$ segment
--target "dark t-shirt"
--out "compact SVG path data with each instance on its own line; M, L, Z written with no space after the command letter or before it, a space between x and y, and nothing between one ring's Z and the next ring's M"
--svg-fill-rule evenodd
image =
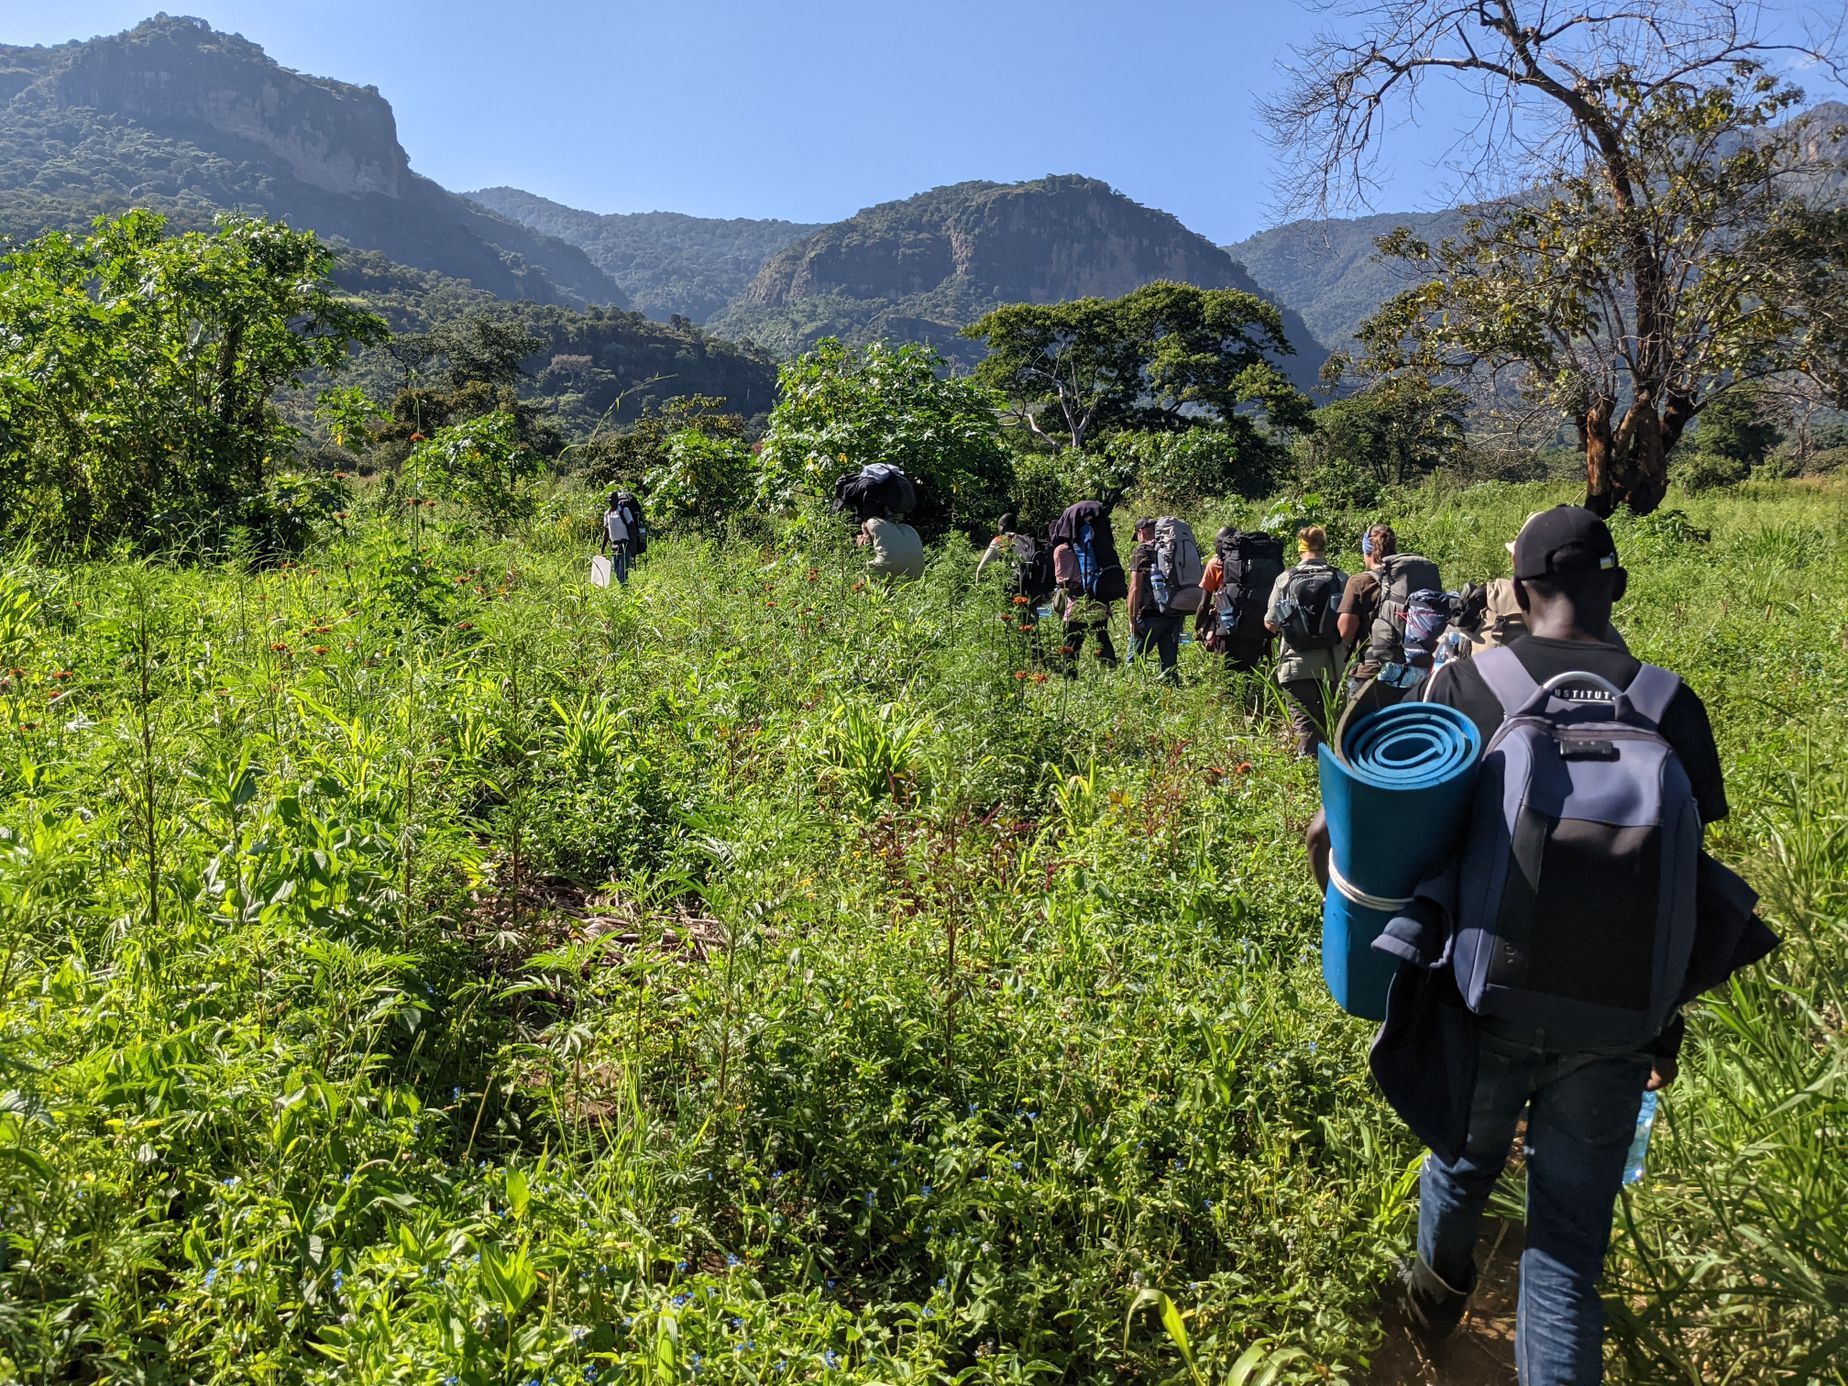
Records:
M1379 662L1366 659L1366 652L1371 642L1371 629L1378 612L1381 592L1377 574L1371 571L1363 571L1348 578L1338 610L1338 615L1354 615L1360 617L1360 630L1353 647L1362 656L1349 672L1350 677L1358 679L1370 678L1379 672Z
M1715 822L1728 814L1721 764L1707 711L1699 697L1684 683L1664 715L1660 731L1679 757L1690 781L1703 822ZM1508 646L1538 684L1560 674L1581 671L1599 675L1621 689L1627 686L1641 666L1637 658L1614 646L1528 636ZM1481 732L1485 745L1503 721L1504 711L1470 658L1446 664L1431 677L1425 696L1428 701L1454 707L1470 718Z

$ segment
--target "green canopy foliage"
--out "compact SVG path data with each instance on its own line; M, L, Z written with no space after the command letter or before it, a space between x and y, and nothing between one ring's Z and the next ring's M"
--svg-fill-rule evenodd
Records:
M1010 477L1010 457L1004 444L994 395L977 380L940 375L941 358L928 348L912 344L895 349L876 343L856 351L831 338L780 370L780 396L760 451L759 496L770 509L788 508L799 496L828 497L839 478L877 461L899 465L919 487L918 510L909 518L922 530L986 527L1004 506Z
M1250 293L1158 281L1116 299L1087 298L1059 304L1015 304L988 313L963 332L986 343L989 352L976 369L977 378L1013 402L1020 420L1041 439L1081 449L1094 437L1121 431L1180 431L1208 421L1226 431L1237 451L1255 456L1275 434L1305 427L1312 407L1271 361L1292 351L1277 305Z
M211 544L238 527L266 529L263 497L274 459L287 453L295 436L272 405L279 387L300 384L304 371L339 371L354 344L383 337L383 321L334 295L328 281L333 256L313 234L254 219L223 215L212 232L169 235L161 216L138 212L98 221L87 237L51 232L1 256L0 260L0 529L75 544L129 543L140 548Z

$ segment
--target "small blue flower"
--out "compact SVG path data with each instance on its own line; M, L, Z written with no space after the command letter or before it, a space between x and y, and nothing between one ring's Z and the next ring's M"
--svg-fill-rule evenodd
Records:
M740 1263L739 1258L734 1254L728 1253L726 1257L726 1263L728 1267L737 1267Z
M831 1369L839 1365L839 1355L834 1349L830 1348L825 1351L824 1359L825 1363Z
M691 1293L681 1292L672 1297L672 1303L676 1308L683 1307L691 1301L692 1297Z
M218 1269L215 1265L206 1271L204 1278L204 1286L209 1289L213 1286L218 1274Z
M928 1198L932 1196L934 1192L933 1186L927 1183L922 1186L922 1196Z
M684 1259L677 1262L676 1268L679 1273L686 1273L689 1268L689 1262Z
M865 1206L870 1208L874 1205L875 1197L874 1191L868 1189L864 1196Z

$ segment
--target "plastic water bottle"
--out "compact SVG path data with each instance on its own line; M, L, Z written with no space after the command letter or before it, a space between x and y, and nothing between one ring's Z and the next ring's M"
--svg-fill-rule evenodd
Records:
M1623 1179L1624 1184L1634 1184L1640 1182L1644 1174L1646 1157L1658 1105L1658 1093L1651 1091L1644 1094L1638 1116L1634 1135L1626 1156Z
M1167 579L1158 567L1152 567L1150 573L1152 588L1155 601L1158 608L1165 610L1169 601L1169 591Z

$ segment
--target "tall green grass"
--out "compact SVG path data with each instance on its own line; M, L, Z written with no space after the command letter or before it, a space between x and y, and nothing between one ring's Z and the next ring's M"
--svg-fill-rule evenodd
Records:
M1369 1088L1366 1027L1337 1013L1319 982L1317 901L1298 848L1316 789L1266 705L1189 647L1179 690L1139 669L1044 678L1043 645L953 547L912 587L871 586L844 544L682 540L661 544L624 591L592 590L583 572L590 525L567 493L519 540L491 543L450 524L419 551L381 514L284 571L53 564L26 553L0 564L0 1373L26 1381L366 1382L1197 1379L1360 1380L1379 1337L1377 1290L1410 1235L1418 1149ZM1786 486L1684 503L1685 515L1618 525L1635 583L1619 620L1639 651L1683 672L1713 708L1736 810L1718 845L1759 887L1786 947L1699 1011L1647 1180L1626 1196L1611 1280L1613 1372L1632 1380L1839 1381L1848 1256L1842 972L1848 809L1838 757L1848 744L1848 529L1840 494ZM1504 541L1547 490L1484 486L1397 496L1390 518L1453 579L1505 571Z

